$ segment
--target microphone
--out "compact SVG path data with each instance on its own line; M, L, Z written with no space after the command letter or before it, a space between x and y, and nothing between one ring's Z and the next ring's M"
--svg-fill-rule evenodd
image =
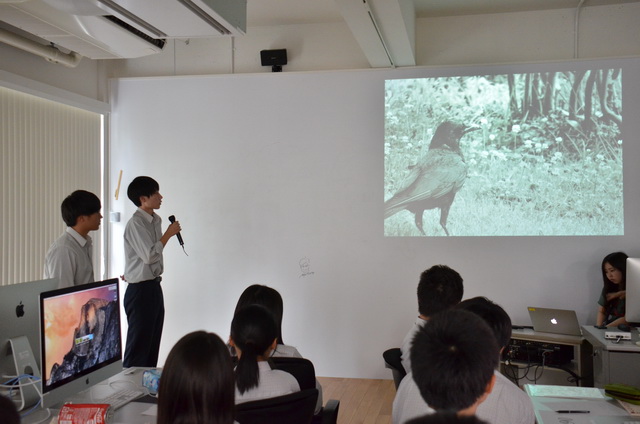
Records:
M184 248L184 241L179 231L176 235L180 245ZM169 221L173 224L176 220L174 215L172 215L168 217Z

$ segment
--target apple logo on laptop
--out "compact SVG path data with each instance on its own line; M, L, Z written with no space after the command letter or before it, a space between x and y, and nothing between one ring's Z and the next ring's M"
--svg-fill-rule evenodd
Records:
M24 316L24 306L22 302L20 302L19 305L16 306L16 311L15 309L16 315L19 318Z
M557 318L553 318L549 321L553 324L555 325L559 322L555 319Z

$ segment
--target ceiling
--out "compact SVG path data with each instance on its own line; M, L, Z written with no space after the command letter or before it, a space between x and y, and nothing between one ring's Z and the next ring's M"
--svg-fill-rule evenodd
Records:
M247 34L251 33L252 28L307 24L346 23L371 67L415 66L415 35L416 19L422 18L559 9L579 10L593 6L639 3L640 0L247 0ZM48 3L81 5L88 4L92 0L0 0L0 10L26 9L20 16L29 15L43 5L51 9ZM39 32L32 31L9 20L5 22L0 21L0 35L7 32L2 29L18 33L20 39L34 40L50 49L48 42L59 43L55 39L47 38ZM167 9L161 8L153 17L164 17L167 22L180 21ZM93 45L96 40L86 40L75 33L70 35L63 31L64 41L75 40ZM38 29L50 36L51 24L43 28L39 19L31 19L38 22ZM149 0L119 0L139 5ZM59 41L67 50L80 51L73 46L68 46ZM10 33L11 41L1 37L0 42L11 42L15 37ZM167 4L177 3L182 0L163 0ZM68 19L63 22L65 29L74 19ZM108 58L85 53L80 53L93 58ZM136 57L141 56L121 54L113 57ZM206 2L225 2L221 0L200 0ZM32 34L42 36L46 42ZM82 35L87 32L80 28ZM45 16L48 9L44 7ZM44 22L49 20L40 17ZM57 14L58 20L63 19Z
M247 27L250 32L251 27L340 22L346 22L372 67L411 66L415 65L414 30L415 19L420 18L529 11L555 9L574 9L595 6L640 2L640 0L247 0Z
M247 0L248 7L247 18L249 27L316 23L339 22L344 21L338 6L338 0ZM570 8L576 8L581 0L408 0L407 3L413 3L418 18L479 14ZM584 0L582 7L640 2L640 0ZM369 0L371 4L377 0Z

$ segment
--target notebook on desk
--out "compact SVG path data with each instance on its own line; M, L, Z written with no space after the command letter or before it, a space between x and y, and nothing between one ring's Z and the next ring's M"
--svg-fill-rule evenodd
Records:
M552 333L565 335L582 336L581 329L575 311L571 310L531 307L527 307L534 330L534 331Z
M640 423L640 418L636 417L624 416L601 416L599 417L594 417L590 420L595 424L635 424Z

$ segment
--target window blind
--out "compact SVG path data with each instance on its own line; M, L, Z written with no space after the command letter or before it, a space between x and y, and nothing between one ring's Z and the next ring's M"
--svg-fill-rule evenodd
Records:
M41 279L43 274L44 257L50 245L66 228L61 216L60 205L63 199L73 191L79 189L91 191L103 200L102 189L103 161L102 154L104 118L102 114L93 112L0 86L0 185L2 192L0 198L0 280L1 285ZM101 275L102 257L102 230L91 233L94 249L94 272L97 280Z

